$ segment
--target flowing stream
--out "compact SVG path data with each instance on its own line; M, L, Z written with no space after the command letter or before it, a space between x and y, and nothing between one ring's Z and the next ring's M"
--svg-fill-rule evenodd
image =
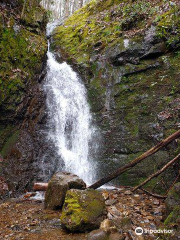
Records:
M80 78L66 62L60 63L56 61L54 53L51 50L49 45L47 56L48 57L47 64L47 75L44 87L47 97L48 123L48 138L53 144L58 156L59 162L63 161L64 165L63 169L61 169L62 164L56 162L55 171L62 170L74 173L83 179L87 184L91 184L95 179L95 164L92 160L90 154L90 149L95 152L96 144L92 144L92 138L96 130L91 123L92 119L89 106L87 100L87 95L85 87Z

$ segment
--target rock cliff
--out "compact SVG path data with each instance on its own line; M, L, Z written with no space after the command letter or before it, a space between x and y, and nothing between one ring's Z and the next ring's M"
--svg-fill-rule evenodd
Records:
M35 152L37 153L39 146L37 143L36 129L43 120L44 97L41 91L40 84L42 76L43 65L46 59L47 43L45 35L45 30L47 22L47 15L45 10L41 8L38 0L25 1L1 1L0 6L0 153L3 160L0 166L0 171L8 181L10 190L14 190L18 191L21 186L23 188L28 187L34 175L33 168L33 163L36 159Z
M109 172L126 163L178 129L179 125L180 98L179 87L180 74L179 70L180 50L179 52L180 36L180 6L178 1L146 1L138 0L134 1L116 0L100 0L96 1L92 1L69 18L65 22L62 26L58 27L54 33L53 42L54 49L58 50L63 54L63 58L73 65L82 77L88 89L88 94L92 112L95 114L99 126L100 126L104 141L100 143L101 147L101 156L99 156L99 177L103 176ZM179 149L179 140L166 149L159 152L121 177L117 182L123 185L135 185L149 174L156 170L173 157ZM162 180L166 182L165 177L169 181L176 173L177 166L174 166ZM151 186L155 185L152 181Z

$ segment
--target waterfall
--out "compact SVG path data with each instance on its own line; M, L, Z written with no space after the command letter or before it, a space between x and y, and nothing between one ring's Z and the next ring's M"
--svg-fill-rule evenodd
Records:
M47 181L55 171L66 171L74 173L84 180L88 184L94 183L92 182L96 180L96 166L95 159L98 154L98 145L99 137L98 130L92 123L92 118L89 106L87 100L87 94L86 89L82 81L75 71L65 62L61 63L57 62L55 55L50 49L50 45L48 42L47 63L47 72L44 85L44 92L46 93L47 119L46 141L49 143L50 152L54 153L49 155L49 150L47 150L42 158L41 163L42 178ZM47 36L50 37L53 30L56 26L62 22L65 15L64 11L65 7L64 3L69 4L68 8L71 9L70 14L80 6L77 3L85 4L88 0L81 1L77 0L68 1L60 0L52 1L48 0L44 0L40 2L45 8L51 10L53 17L47 25ZM53 155L54 157L49 157Z
M44 86L44 90L47 97L48 127L48 139L54 144L54 150L58 156L59 163L56 163L55 169L56 171L63 170L77 174L80 177L88 184L95 180L95 163L93 163L90 154L90 147L92 152L96 152L96 145L92 143L92 138L97 130L91 125L92 119L89 106L87 101L86 90L80 78L66 62L60 63L57 62L53 53L51 52L49 47L47 55L48 58L47 63L47 74ZM62 164L59 164L63 161L65 167L61 169Z

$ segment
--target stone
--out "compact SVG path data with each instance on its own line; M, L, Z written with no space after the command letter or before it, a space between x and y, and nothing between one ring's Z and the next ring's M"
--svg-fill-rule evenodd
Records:
M93 230L99 228L100 224L102 221L104 217L104 213L106 212L105 207L105 202L103 198L101 193L96 190L90 189L82 190L70 189L72 190L68 190L66 196L62 211L61 220L62 227L63 227L71 232L84 232L89 230Z
M159 43L158 43L151 47L148 52L145 53L142 57L142 59L144 59L156 57L164 53L165 53L166 49L167 51L166 44L163 42Z
M124 240L125 238L126 237L118 233L112 233L109 235L109 239L107 240Z
M129 230L131 227L131 219L128 217L117 217L112 220L114 225L115 225L118 230L119 231L123 231L121 230L125 231Z
M132 195L132 192L129 190L128 190L123 193L126 195Z
M100 228L101 229L105 231L110 233L117 232L117 229L112 220L106 219L101 223Z
M151 25L150 28L145 31L145 33L144 40L145 44L152 44L157 42L157 38L156 27L153 25Z
M89 233L87 237L87 240L109 240L109 236L108 238L109 234L108 233L101 229L97 229L99 230L95 230Z
M121 215L121 212L114 206L110 206L108 209L108 214L112 215L113 217L117 217ZM110 219L112 218L107 217Z
M168 195L165 201L167 214L169 214L174 208L175 207L179 205L180 205L180 182L178 183L176 183L173 188L169 191Z
M86 187L86 185L82 179L81 179L76 175L66 172L59 172L55 174L54 174L49 183L48 186L45 196L45 200L44 205L45 209L49 209L54 210L61 208L63 204L65 199L66 193L69 189L85 189Z
M99 230L95 230L89 233L87 237L87 240L124 240L125 238L126 237L118 233L113 233L109 234L105 231L101 229L97 229Z
M115 204L119 201L116 199L110 199L108 200L104 203L108 206L110 206Z

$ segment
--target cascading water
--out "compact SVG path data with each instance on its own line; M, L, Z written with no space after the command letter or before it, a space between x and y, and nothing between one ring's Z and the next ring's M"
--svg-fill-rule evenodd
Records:
M48 124L48 138L53 144L59 158L59 163L56 163L55 170L65 170L76 174L84 180L88 184L95 180L95 165L90 158L89 150L91 145L91 149L95 150L95 144L93 149L91 143L92 137L95 131L91 124L91 115L86 96L86 91L85 87L78 76L66 62L60 63L57 62L53 53L51 52L49 47L47 55L48 58L47 63L47 74L44 89L47 96ZM63 161L65 167L61 169L62 164L59 164Z

